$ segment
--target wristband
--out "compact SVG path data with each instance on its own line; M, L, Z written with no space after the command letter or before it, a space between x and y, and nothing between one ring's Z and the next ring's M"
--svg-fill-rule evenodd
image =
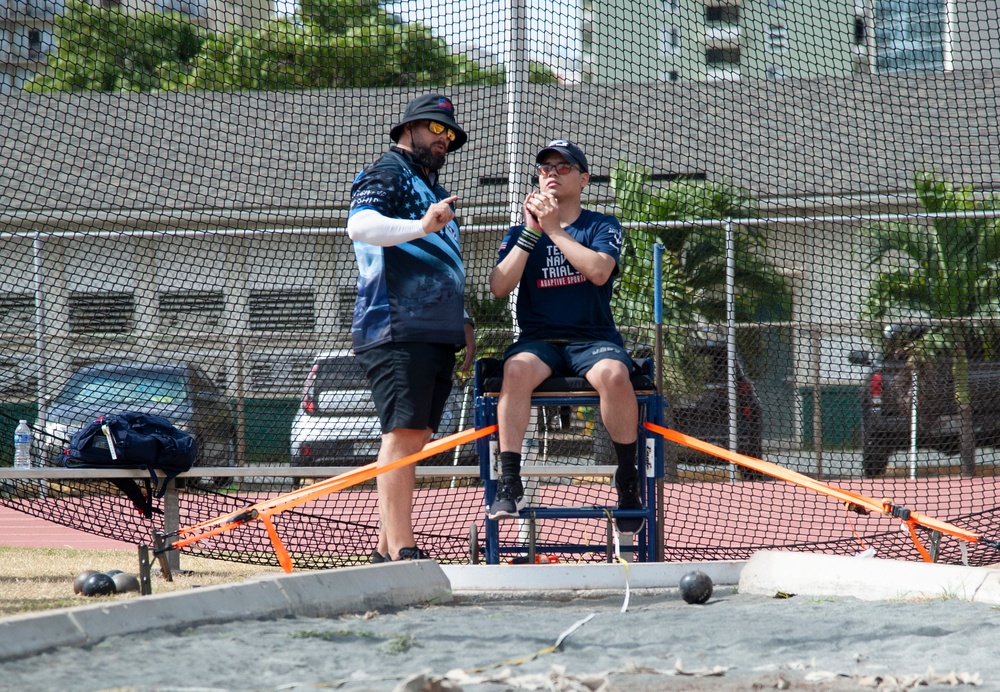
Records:
M515 245L530 254L538 241L541 238L541 234L526 227L524 227L517 240Z

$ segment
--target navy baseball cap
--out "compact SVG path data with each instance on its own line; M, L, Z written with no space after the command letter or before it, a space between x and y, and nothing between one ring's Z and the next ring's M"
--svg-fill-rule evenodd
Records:
M567 140L552 140L536 155L536 163L542 163L546 155L552 152L559 154L568 162L577 164L583 173L589 173L587 160L582 150L575 144Z
M405 124L416 121L425 120L437 122L453 130L456 136L449 144L448 151L453 152L462 147L468 139L467 135L455 120L454 107L450 98L437 94L429 94L412 99L407 106L401 121L390 130L390 138L397 143L402 134Z

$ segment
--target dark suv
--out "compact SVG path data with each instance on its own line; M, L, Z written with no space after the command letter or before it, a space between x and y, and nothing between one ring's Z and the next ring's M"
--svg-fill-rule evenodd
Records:
M678 431L723 448L729 449L730 428L727 344L723 341L699 341L690 345L685 350L681 365L688 383L684 392L665 391L666 402L665 419ZM749 377L741 357L737 354L735 365L737 452L756 458L762 457L762 407L753 382ZM694 465L722 463L719 458L678 445L676 445L677 463ZM738 472L744 480L762 479L762 475L739 466Z
M216 383L198 366L188 363L142 363L117 362L85 365L71 374L66 384L44 411L45 433L42 450L46 463L53 463L79 429L102 414L135 411L157 415L169 419L174 426L195 436L199 451L195 465L222 467L235 466L235 431L233 411L227 398ZM231 478L205 477L192 482L198 487L213 488L229 484Z
M950 456L960 452L960 418L956 399L952 357L939 355L927 358L913 358L913 352L918 344L933 328L925 326L894 326L887 329L882 356L874 356L861 350L849 354L850 363L872 366L861 391L863 446L863 473L866 478L884 475L890 455L910 447L915 362L917 403L916 447L934 449ZM973 418L974 438L976 446L1000 444L1000 362L987 360L988 347L974 338L969 343L969 385Z

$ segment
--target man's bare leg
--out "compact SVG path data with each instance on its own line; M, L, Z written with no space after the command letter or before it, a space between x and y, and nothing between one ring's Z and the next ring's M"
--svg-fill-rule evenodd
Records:
M378 476L377 483L381 524L378 543L378 551L394 560L398 559L399 549L416 545L412 523L413 492L415 487L415 463ZM431 429L420 430L397 428L383 435L377 462L379 466L385 466L420 450L430 441Z

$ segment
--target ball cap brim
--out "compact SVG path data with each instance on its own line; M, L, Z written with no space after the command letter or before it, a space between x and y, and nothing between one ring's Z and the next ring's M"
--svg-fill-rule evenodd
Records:
M567 140L553 140L546 145L536 156L536 163L542 163L545 157L550 153L556 153L560 155L569 163L574 163L578 165L583 173L589 173L587 160L582 150L575 144Z
M456 123L454 106L450 98L437 94L428 94L416 98L410 101L405 110L402 120L390 130L390 136L393 142L398 142L407 123L424 120L437 122L453 130L456 135L455 140L449 143L448 151L452 152L461 148L466 142L468 138L466 132Z

